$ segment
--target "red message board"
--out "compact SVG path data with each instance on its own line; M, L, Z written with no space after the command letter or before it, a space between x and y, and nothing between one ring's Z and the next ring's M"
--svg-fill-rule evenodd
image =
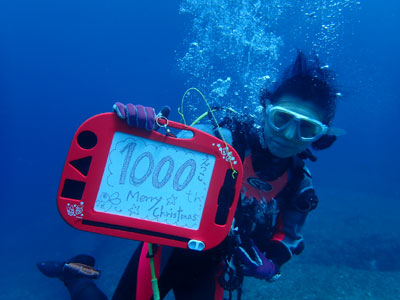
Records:
M59 211L65 221L77 229L170 246L200 250L213 248L225 238L231 226L241 187L242 165L239 157L233 148L213 136L188 126L169 121L169 127L191 132L190 138L171 137L154 131L150 132L129 127L112 112L93 116L79 127L73 139L65 164L59 188L57 200Z

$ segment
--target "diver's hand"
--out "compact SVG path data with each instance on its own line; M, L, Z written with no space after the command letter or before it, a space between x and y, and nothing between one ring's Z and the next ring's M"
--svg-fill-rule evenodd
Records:
M248 276L254 277L260 279L270 280L274 280L277 274L276 273L277 269L274 263L265 256L258 248L252 240L245 246L240 246L235 249L235 255L239 260L243 268L243 275Z
M135 127L149 131L153 130L155 127L155 119L156 117L154 108L150 107L146 107L141 105L134 105L130 103L125 105L117 101L113 106L113 111L117 113L118 117L126 121L129 126Z

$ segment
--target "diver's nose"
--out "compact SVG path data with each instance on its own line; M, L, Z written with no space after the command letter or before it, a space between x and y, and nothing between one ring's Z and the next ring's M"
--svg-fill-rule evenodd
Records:
M293 122L284 130L283 135L286 139L291 140L295 138L297 126L295 123L296 122Z

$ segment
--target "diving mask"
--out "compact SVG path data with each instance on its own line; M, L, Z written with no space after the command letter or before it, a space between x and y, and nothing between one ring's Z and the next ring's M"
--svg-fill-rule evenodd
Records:
M310 142L316 141L318 139L323 135L326 134L329 128L328 126L319 121L301 114L295 112L280 106L270 105L267 106L266 114L268 123L271 128L276 131L282 131L295 122L297 129L297 133L298 137L301 141Z

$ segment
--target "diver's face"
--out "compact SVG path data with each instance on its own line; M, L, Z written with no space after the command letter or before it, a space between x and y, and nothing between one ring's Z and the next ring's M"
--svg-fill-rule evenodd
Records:
M298 128L299 124L298 122L291 122L283 129L278 131L271 127L270 122L265 121L264 130L264 137L268 148L272 154L278 157L285 158L290 157L307 149L312 142L301 140L299 136L299 132ZM305 101L295 96L288 95L284 95L274 103L274 106L278 106L304 116L318 121L322 121L322 111L309 101ZM266 110L264 110L264 117L266 121L267 116L266 114Z

